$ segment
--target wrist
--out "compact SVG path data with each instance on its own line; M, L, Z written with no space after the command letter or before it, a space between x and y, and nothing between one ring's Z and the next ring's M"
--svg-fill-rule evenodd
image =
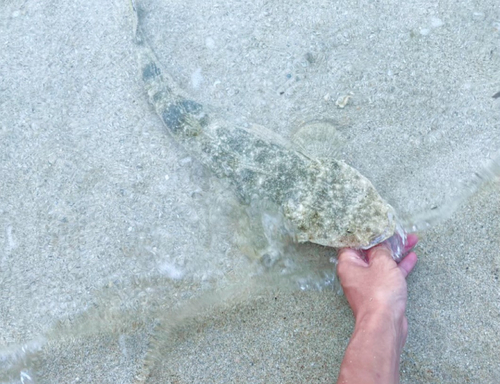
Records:
M375 305L368 307L367 305L362 311L358 311L355 315L355 320L356 324L363 322L378 322L378 321L389 324L398 324L402 322L405 316L405 308L396 308L385 305L373 304Z
M383 335L402 348L407 336L407 325L404 311L400 310L386 309L379 308L378 310L361 313L356 316L355 323L355 333L360 332L366 334L374 333L375 334Z
M366 312L356 317L355 328L341 366L338 383L347 382L369 384L394 384L399 383L399 360L406 337L407 327L404 315L392 310L382 310Z

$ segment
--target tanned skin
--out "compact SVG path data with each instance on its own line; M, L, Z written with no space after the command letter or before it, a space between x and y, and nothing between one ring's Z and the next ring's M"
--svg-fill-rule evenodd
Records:
M411 251L398 265L392 258L390 249L383 243L365 252L346 248L339 251L338 274L346 297L351 307L355 320L355 327L341 365L337 384L399 384L399 373L400 355L407 338L408 326L405 310L407 299L407 289L406 278L417 262L417 255ZM418 240L416 236L410 234L406 252L415 246Z

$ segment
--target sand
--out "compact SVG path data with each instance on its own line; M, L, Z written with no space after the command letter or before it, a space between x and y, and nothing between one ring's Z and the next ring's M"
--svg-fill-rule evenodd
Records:
M233 242L234 228L223 222L231 196L189 154L172 142L142 92L132 40L132 19L128 1L6 2L0 11L0 354L0 379L10 383L131 383L143 367L148 349L160 341L146 382L197 383L263 383L334 382L354 323L346 299L333 287L261 285L225 296L219 293L238 282L252 264ZM149 40L166 69L193 98L240 123L260 123L289 140L304 123L323 119L336 128L317 151L333 153L371 179L379 191L404 217L439 206L458 192L460 184L500 148L500 100L491 97L500 90L500 10L496 2L404 2L400 3L305 1L170 1L144 0L145 26ZM446 221L423 233L416 249L420 261L408 281L409 338L402 356L401 383L500 383L500 288L500 183L493 180ZM306 245L295 250L306 258L321 261L310 269L331 273L330 251ZM207 296L210 305L189 307L189 297ZM38 354L22 354L21 346L31 350L40 345Z

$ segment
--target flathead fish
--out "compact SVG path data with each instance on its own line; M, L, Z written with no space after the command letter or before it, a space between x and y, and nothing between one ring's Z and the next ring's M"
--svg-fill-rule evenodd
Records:
M318 159L304 153L295 146L262 127L238 127L208 112L207 108L187 96L161 67L159 60L147 42L140 23L140 14L133 3L136 18L135 35L141 76L150 102L170 134L179 144L200 161L216 176L228 180L242 201L248 202L254 199L265 200L277 205L285 218L294 227L296 238L299 242L310 242L331 247L352 247L366 249L391 237L397 228L395 211L378 193L370 181L356 170L344 162L333 159Z

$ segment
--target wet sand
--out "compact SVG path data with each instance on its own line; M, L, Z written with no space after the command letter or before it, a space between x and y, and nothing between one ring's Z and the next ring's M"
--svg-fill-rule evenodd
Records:
M296 290L272 286L191 315L186 325L169 334L161 325L154 331L154 320L173 319L161 311L174 313L189 297L218 288L245 272L248 262L232 241L231 233L207 206L226 201L223 192L214 203L214 183L200 165L169 138L142 91L132 40L132 16L127 2L42 2L20 4L8 1L0 12L1 46L0 87L0 340L2 354L45 334L49 342L5 382L28 382L28 375L40 383L131 383L143 364L153 334L162 341L147 382L198 383L251 383L334 382L354 323L347 302L333 288ZM150 1L144 2L146 32L164 67L193 98L229 115L235 122L261 124L289 140L301 124L319 119L335 123L336 131L324 141L330 151L371 179L383 196L404 216L439 206L458 191L459 182L466 179L500 148L500 100L491 97L500 90L500 12L495 1L462 4L421 2L387 5L365 2L284 1L269 3ZM409 280L409 335L401 366L401 383L499 383L500 375L498 359L500 320L500 183L491 182L450 218L423 234L416 250L420 260ZM325 250L305 245L297 251L311 258ZM335 101L352 95L343 109ZM53 328L63 318L68 325Z

